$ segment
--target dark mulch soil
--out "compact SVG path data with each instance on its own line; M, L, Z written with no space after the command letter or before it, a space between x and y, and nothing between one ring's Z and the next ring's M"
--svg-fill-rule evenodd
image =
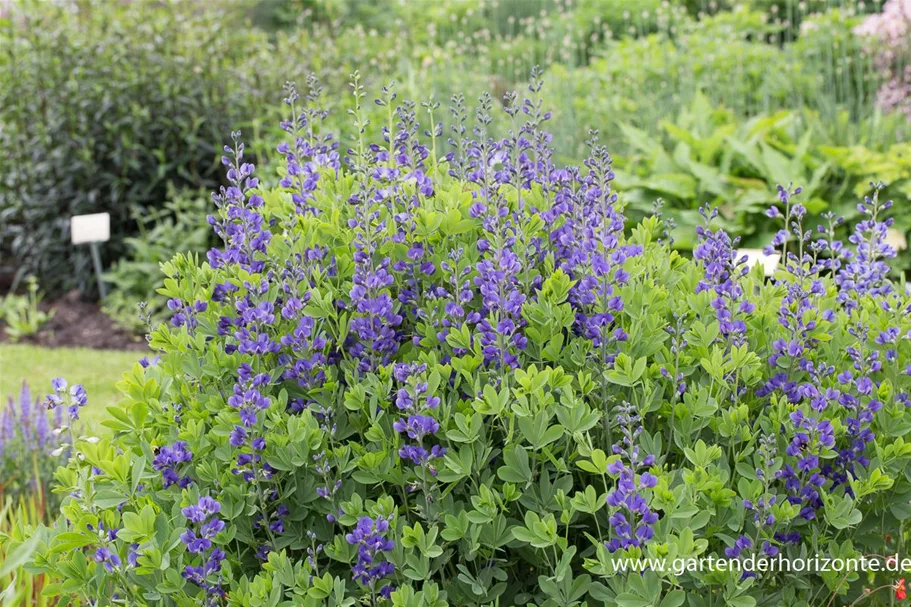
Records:
M23 343L51 347L83 347L97 349L130 350L147 350L148 347L142 338L120 328L103 312L98 304L82 301L78 292L74 291L53 302L43 302L40 308L55 311L51 320L44 324L36 335L21 338L18 343ZM11 342L0 322L0 343Z

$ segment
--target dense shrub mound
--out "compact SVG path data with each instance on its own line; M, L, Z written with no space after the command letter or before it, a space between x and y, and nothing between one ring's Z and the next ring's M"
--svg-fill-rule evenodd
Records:
M202 260L179 255L168 264L164 290L174 317L150 336L161 360L124 375L124 405L111 410L110 437L77 441L78 455L57 476L67 500L55 527L39 531L37 567L58 579L55 590L100 604L161 605L572 605L673 606L849 604L873 587L872 601L889 602L891 574L826 572L798 575L764 571L764 559L805 556L842 557L903 552L907 549L909 430L909 298L886 279L888 205L873 197L860 205L866 217L847 244L804 231L806 213L797 191L784 190L769 215L785 221L773 244L788 260L769 282L745 264L708 209L691 261L668 249L666 224L658 215L625 232L623 200L611 191L611 158L592 132L584 166L554 166L537 77L524 97L506 96L507 138L489 137L492 100L482 96L472 119L457 97L449 129L455 153L441 158L441 108L398 102L389 88L376 103L387 112L384 140L369 144L361 134L346 151L323 128L315 81L305 101L289 89L285 175L278 190L262 189L237 133L223 160L230 183L213 197L218 210L209 220L225 244ZM744 570L671 570L672 559L743 558ZM668 558L640 573L623 572L623 558ZM354 125L363 134L362 91L355 81Z

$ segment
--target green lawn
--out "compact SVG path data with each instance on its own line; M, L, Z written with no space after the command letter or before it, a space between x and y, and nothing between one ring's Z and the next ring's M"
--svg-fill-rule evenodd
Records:
M26 345L5 345L0 345L0 401L4 406L10 396L18 397L22 379L27 381L32 390L33 398L47 394L51 390L50 383L53 378L64 377L70 384L81 383L85 386L89 400L82 414L82 418L90 422L104 418L106 407L116 403L120 395L115 386L123 373L129 370L136 361L144 355L140 352L132 352L97 350L82 348L48 348Z

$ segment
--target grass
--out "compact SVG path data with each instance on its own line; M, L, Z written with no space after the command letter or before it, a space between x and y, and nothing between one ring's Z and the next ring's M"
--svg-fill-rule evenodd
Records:
M81 348L46 348L28 345L5 345L0 345L0 402L4 405L10 396L17 397L23 380L28 382L34 397L50 392L50 381L57 377L64 377L70 384L83 383L89 396L89 401L81 416L87 421L93 422L104 418L106 407L116 403L120 395L115 386L123 374L142 356L141 352L110 351Z

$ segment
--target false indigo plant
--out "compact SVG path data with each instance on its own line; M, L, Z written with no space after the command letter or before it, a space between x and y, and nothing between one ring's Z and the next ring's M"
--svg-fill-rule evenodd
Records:
M668 225L656 214L632 226L613 184L612 158L591 132L588 159L580 166L559 166L551 150L539 71L528 90L506 94L501 108L485 95L472 110L462 96L453 98L451 127L435 122L438 103L423 104L430 122L423 131L416 108L386 86L376 104L385 116L380 141L366 141L365 91L353 77L353 137L327 133L316 79L303 98L288 85L283 169L275 185L246 161L239 132L224 153L229 185L217 192L211 224L224 243L202 261L180 254L168 265L163 296L173 302L174 319L150 333L156 365L136 365L120 383L124 396L99 440L76 440L76 456L57 474L64 503L54 527L39 530L34 568L62 581L58 592L108 604L128 598L131 605L681 605L814 605L889 604L876 590L894 583L883 571L854 575L807 572L794 584L787 573L759 567L675 570L656 561L635 571L625 559L851 557L907 551L911 411L908 297L885 270L893 252L881 242L892 210L875 195L861 206L866 216L847 244L835 241L831 214L816 233L798 190L783 187L769 218L785 222L770 244L784 260L771 279L749 267L708 209L692 260L669 248ZM76 417L85 395L58 382L51 402ZM452 150L437 150L448 130Z

